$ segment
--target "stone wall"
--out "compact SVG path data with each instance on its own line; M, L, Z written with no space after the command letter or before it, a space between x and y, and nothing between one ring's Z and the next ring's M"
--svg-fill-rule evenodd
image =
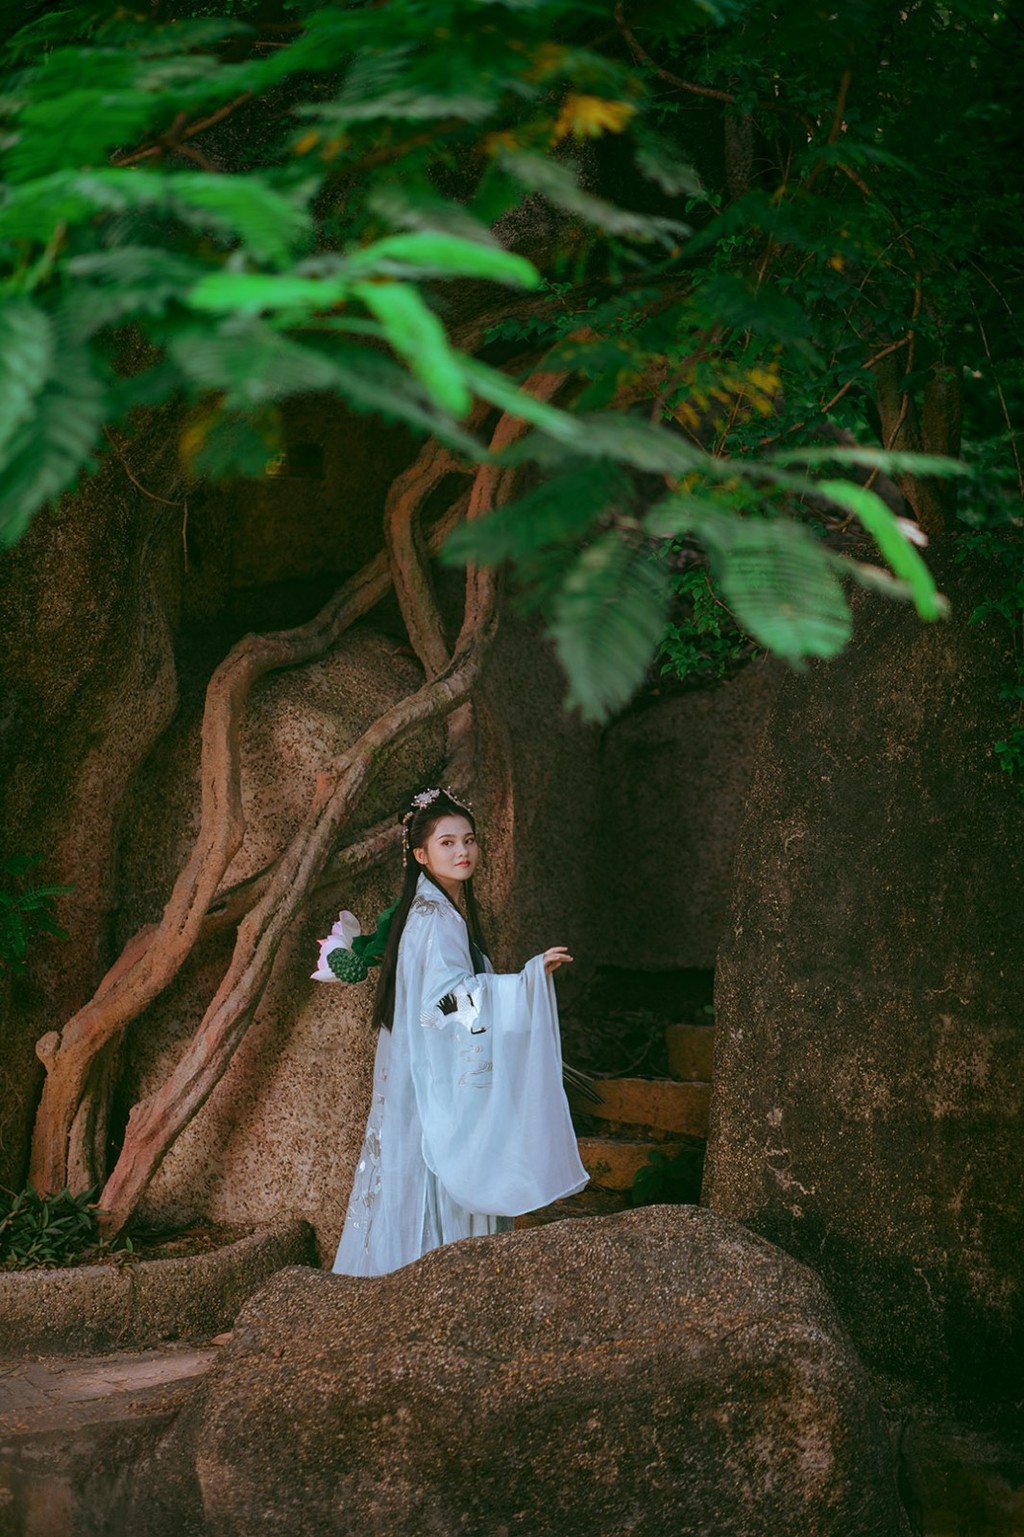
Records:
M1024 864L1024 808L996 764L994 744L1005 729L1007 707L998 694L1007 663L997 632L967 622L981 592L974 576L932 557L955 608L949 623L925 627L906 608L860 596L854 642L842 658L784 678L758 763L739 849L734 907L717 981L718 1046L704 1201L748 1225L812 1265L825 1279L869 1363L938 1394L1018 1397L1024 1361L1024 1222L1021 1123L1024 1112L1024 959L1020 914Z

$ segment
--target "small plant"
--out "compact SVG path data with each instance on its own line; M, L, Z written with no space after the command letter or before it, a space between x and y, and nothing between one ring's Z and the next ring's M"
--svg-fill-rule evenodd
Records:
M703 1165L703 1149L684 1145L671 1157L659 1149L652 1149L646 1165L638 1170L633 1180L630 1194L633 1207L657 1204L695 1204L699 1202Z
M70 1266L99 1241L95 1187L79 1195L73 1195L67 1187L55 1194L41 1196L30 1183L20 1192L0 1191L0 1269Z
M28 942L38 934L45 933L64 939L69 937L68 931L56 921L54 898L74 890L70 885L36 885L29 878L30 874L41 861L41 855L10 856L0 864L0 973L23 971Z
M672 573L673 611L656 658L662 677L669 675L686 684L704 684L721 680L740 663L750 657L758 649L739 627L714 590L708 570L701 566L689 566Z

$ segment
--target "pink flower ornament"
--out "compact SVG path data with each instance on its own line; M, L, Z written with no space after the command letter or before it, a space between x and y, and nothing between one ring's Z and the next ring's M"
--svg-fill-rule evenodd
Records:
M350 949L354 938L361 934L361 927L357 918L349 910L343 910L327 938L317 941L320 947L317 968L311 975L311 979L326 982L336 982L340 980L328 965L328 956L336 949Z

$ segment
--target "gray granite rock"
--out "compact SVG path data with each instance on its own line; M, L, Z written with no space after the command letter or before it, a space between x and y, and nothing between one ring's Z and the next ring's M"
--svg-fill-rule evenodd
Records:
M605 1218L577 1220L450 1246L387 1278L362 1280L297 1269L283 1271L246 1305L232 1339L153 1459L140 1469L128 1529L148 1537L330 1534L390 1537L506 1537L516 1532L545 1537L904 1537L909 1531L895 1489L889 1443L872 1391L823 1287L810 1271L737 1225L696 1207L655 1207Z

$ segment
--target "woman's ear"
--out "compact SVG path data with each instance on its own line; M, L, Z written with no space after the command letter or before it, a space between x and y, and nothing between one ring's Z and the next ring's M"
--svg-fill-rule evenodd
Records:
M422 866L426 865L427 860L425 851L419 847L415 847L412 852L416 861Z

